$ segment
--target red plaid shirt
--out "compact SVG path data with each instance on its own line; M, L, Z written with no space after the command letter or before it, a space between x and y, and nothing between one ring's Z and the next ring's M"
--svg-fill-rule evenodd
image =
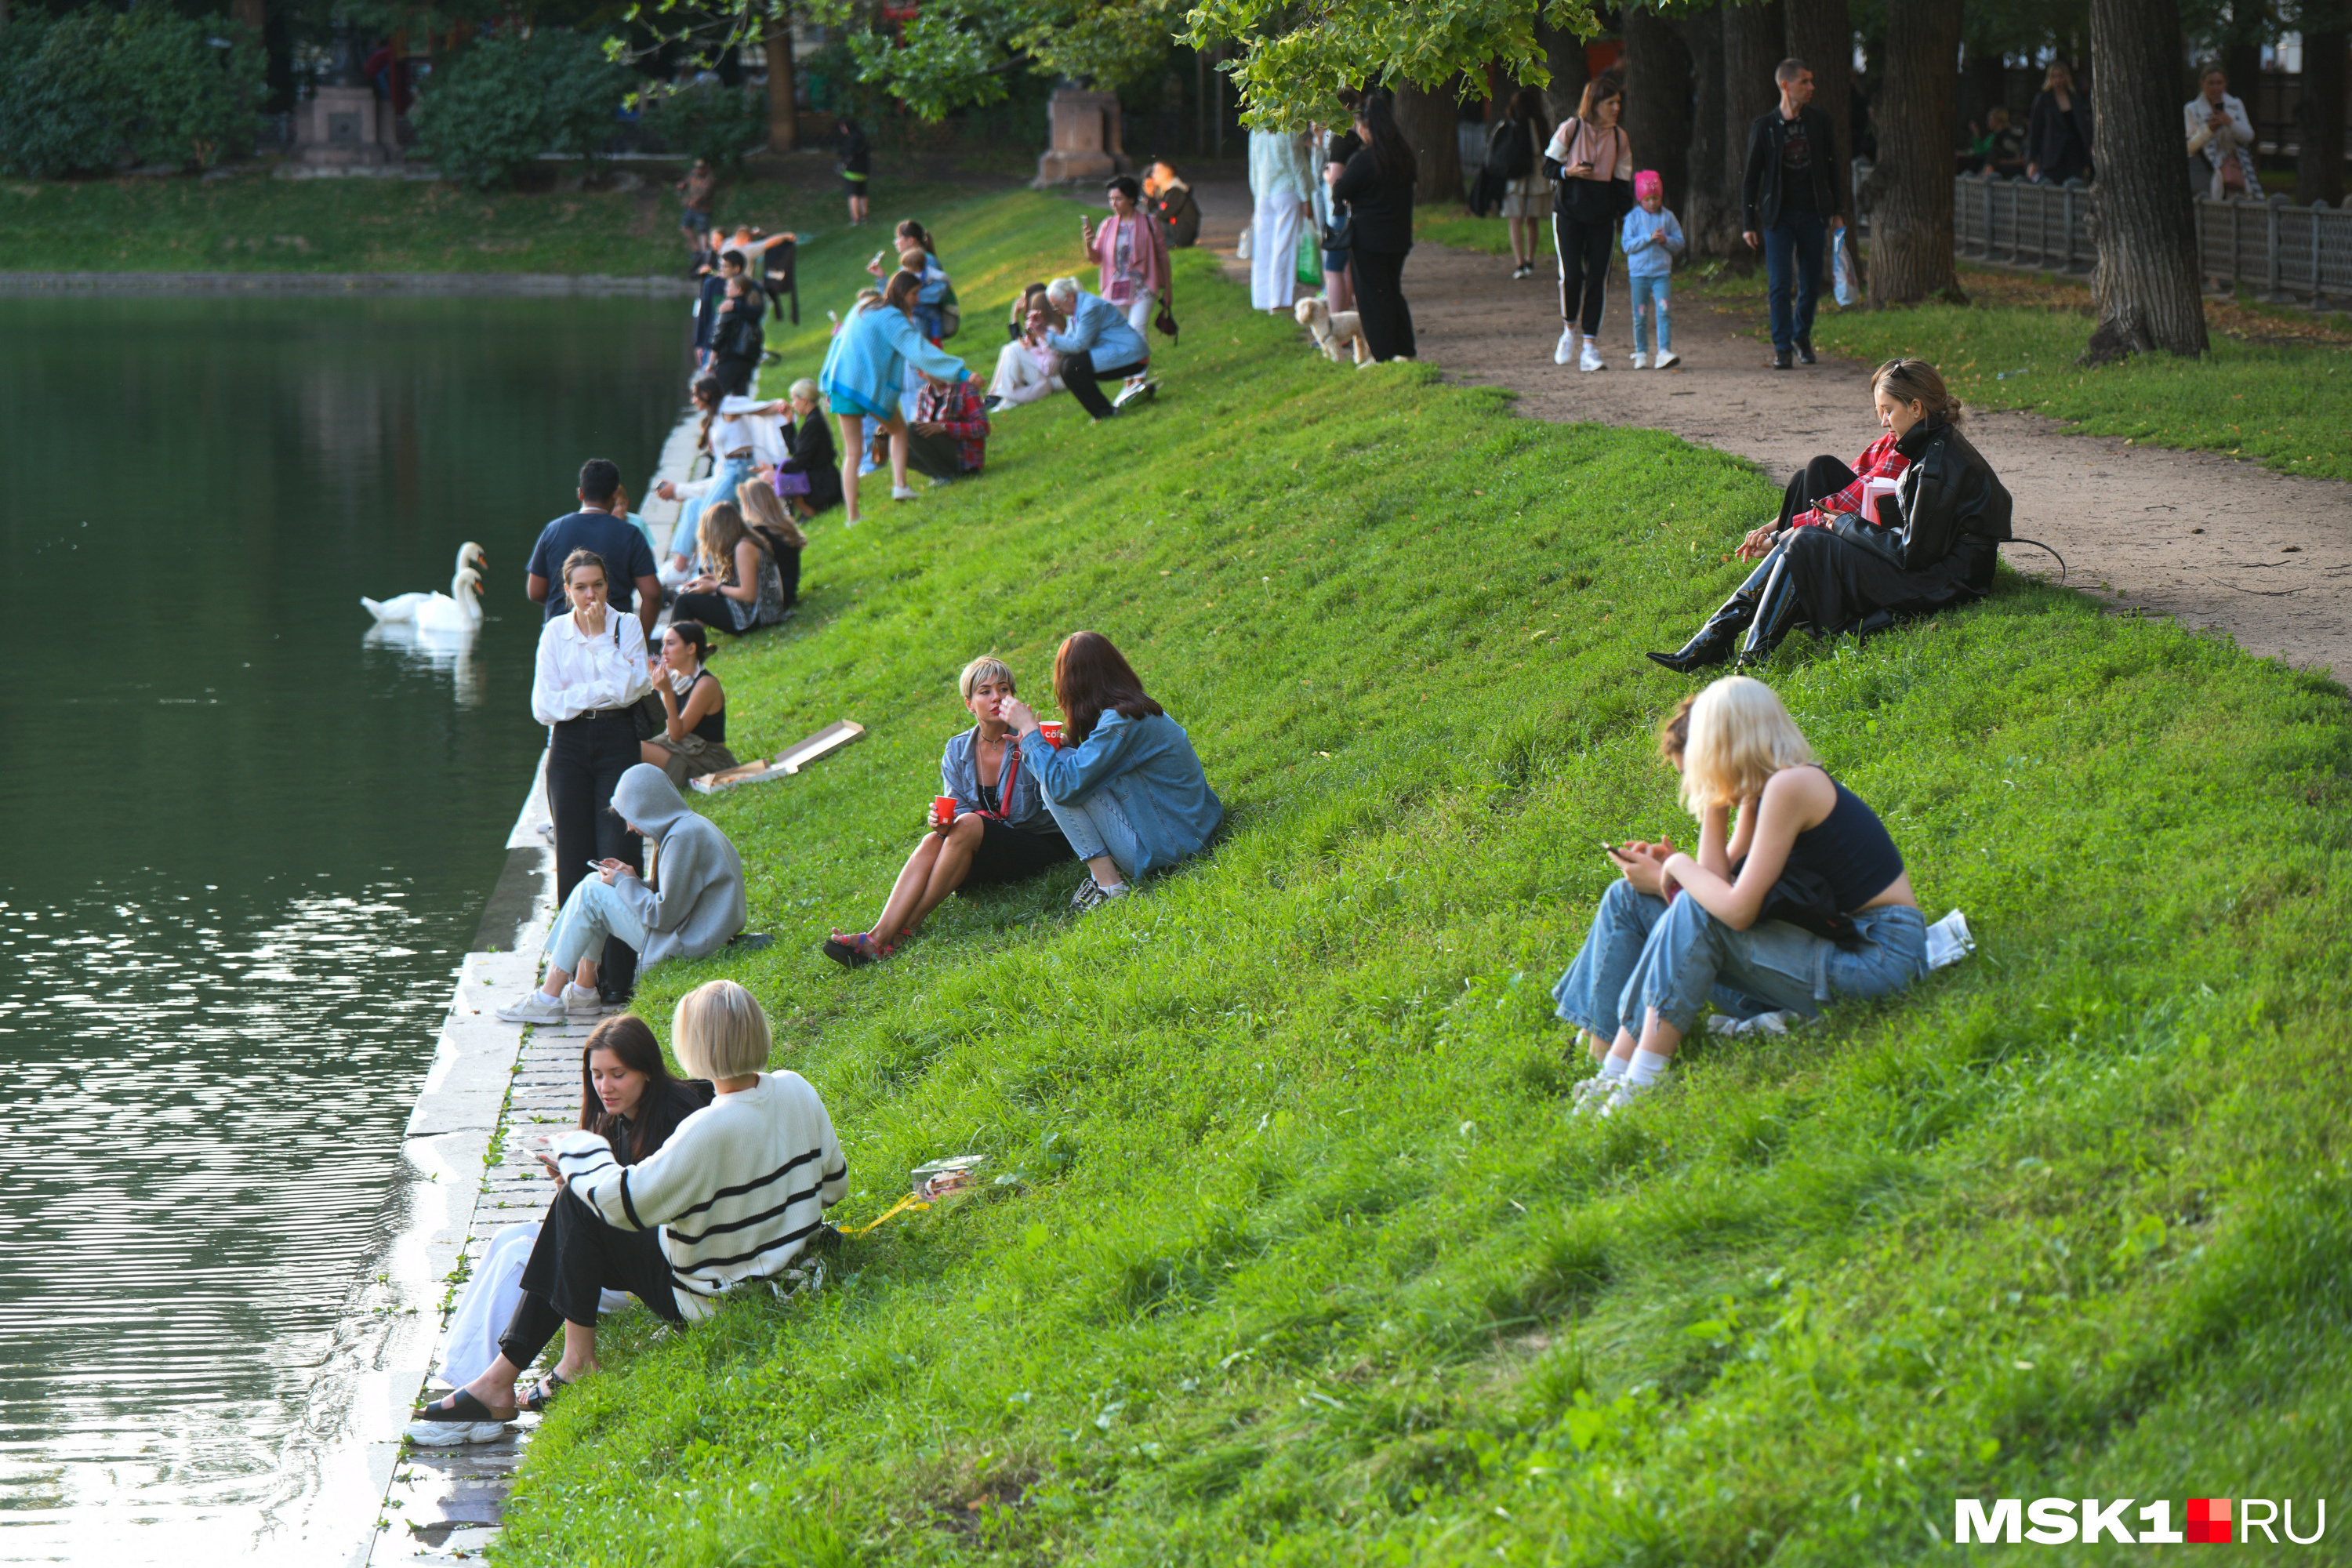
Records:
M941 388L926 382L917 396L914 424L936 423L959 442L961 469L971 474L981 472L984 460L984 447L991 426L972 383L968 379Z
M1866 481L1873 479L1894 480L1910 466L1910 460L1896 450L1896 437L1890 432L1870 445L1853 466L1857 477L1852 484L1817 501L1813 508L1792 518L1790 526L1829 526L1832 513L1859 514ZM1876 527L1879 519L1868 516L1862 521Z

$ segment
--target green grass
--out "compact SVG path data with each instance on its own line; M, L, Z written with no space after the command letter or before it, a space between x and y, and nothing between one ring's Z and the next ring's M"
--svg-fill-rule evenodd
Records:
M0 271L477 272L627 276L683 275L685 256L668 166L650 165L638 190L480 194L444 183L378 179L277 180L254 168L225 179L128 178L81 182L0 181ZM771 229L842 231L845 208L831 189L730 181L717 203L722 223L748 218ZM950 186L890 180L877 194L876 223L906 208L936 205L956 195Z
M777 1022L778 1053L826 1095L852 1163L845 1226L879 1215L920 1160L980 1151L993 1185L848 1244L824 1292L793 1307L751 1299L682 1335L632 1313L606 1333L612 1370L570 1393L532 1442L495 1557L511 1563L1859 1563L1947 1558L1954 1496L2341 1496L2352 1439L2352 1140L2347 1140L2347 711L2333 683L2004 573L1990 601L1860 647L1791 639L1767 672L1832 766L1889 821L1930 915L1964 907L1982 951L1897 1000L1846 1007L1781 1042L1693 1045L1665 1097L1601 1126L1562 1120L1575 1054L1548 1000L1608 879L1596 839L1686 831L1650 734L1685 685L1638 657L1679 638L1735 577L1720 557L1771 496L1744 465L1656 433L1522 422L1499 392L1448 387L1422 367L1332 368L1183 253L1184 332L1158 405L1097 430L1062 399L1002 419L985 479L815 532L801 616L721 656L738 751L772 747L846 715L870 737L800 777L709 803L743 851L765 953L649 973L637 1006L664 1033L677 995L719 973L750 984ZM812 952L828 925L864 926L912 840L970 654L999 650L1040 699L1055 640L1081 626L1112 634L1193 737L1231 816L1223 841L1130 902L1074 920L1066 876L951 901L897 963L847 975ZM942 216L976 350L1013 285L1066 266L1066 205L1021 194ZM811 333L769 379L814 368Z

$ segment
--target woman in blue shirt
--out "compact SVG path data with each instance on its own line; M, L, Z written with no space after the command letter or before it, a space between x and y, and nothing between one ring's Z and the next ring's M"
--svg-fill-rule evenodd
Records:
M1200 851L1223 819L1223 808L1184 731L1145 692L1136 673L1109 639L1096 631L1082 631L1066 639L1057 652L1054 673L1055 696L1066 717L1063 746L1047 741L1033 710L1014 698L1004 699L998 714L1019 735L1023 763L1042 785L1048 809L1090 874L1073 895L1073 906L1084 910L1129 893L1131 881Z
M917 492L908 485L908 428L898 403L908 363L940 380L959 383L969 374L963 363L923 338L911 313L922 280L915 274L902 269L889 279L879 299L867 301L851 312L831 342L818 383L840 426L842 440L842 486L848 523L858 522L858 472L865 418L873 417L889 433L894 500L911 500Z

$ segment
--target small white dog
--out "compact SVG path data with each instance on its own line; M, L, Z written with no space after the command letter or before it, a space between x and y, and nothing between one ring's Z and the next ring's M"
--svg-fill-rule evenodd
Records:
M1297 301L1295 314L1298 322L1309 330L1325 356L1335 363L1342 363L1344 352L1352 342L1355 363L1360 369L1375 362L1368 342L1361 331L1360 313L1353 311L1332 312L1322 299L1311 297Z

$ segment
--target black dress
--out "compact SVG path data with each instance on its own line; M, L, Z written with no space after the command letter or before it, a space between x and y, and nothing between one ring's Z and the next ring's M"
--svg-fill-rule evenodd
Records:
M838 456L829 421L822 410L813 410L796 429L787 421L781 433L790 457L781 467L782 471L800 474L809 481L804 499L813 510L821 512L841 503L842 499ZM796 566L791 574L796 580Z

